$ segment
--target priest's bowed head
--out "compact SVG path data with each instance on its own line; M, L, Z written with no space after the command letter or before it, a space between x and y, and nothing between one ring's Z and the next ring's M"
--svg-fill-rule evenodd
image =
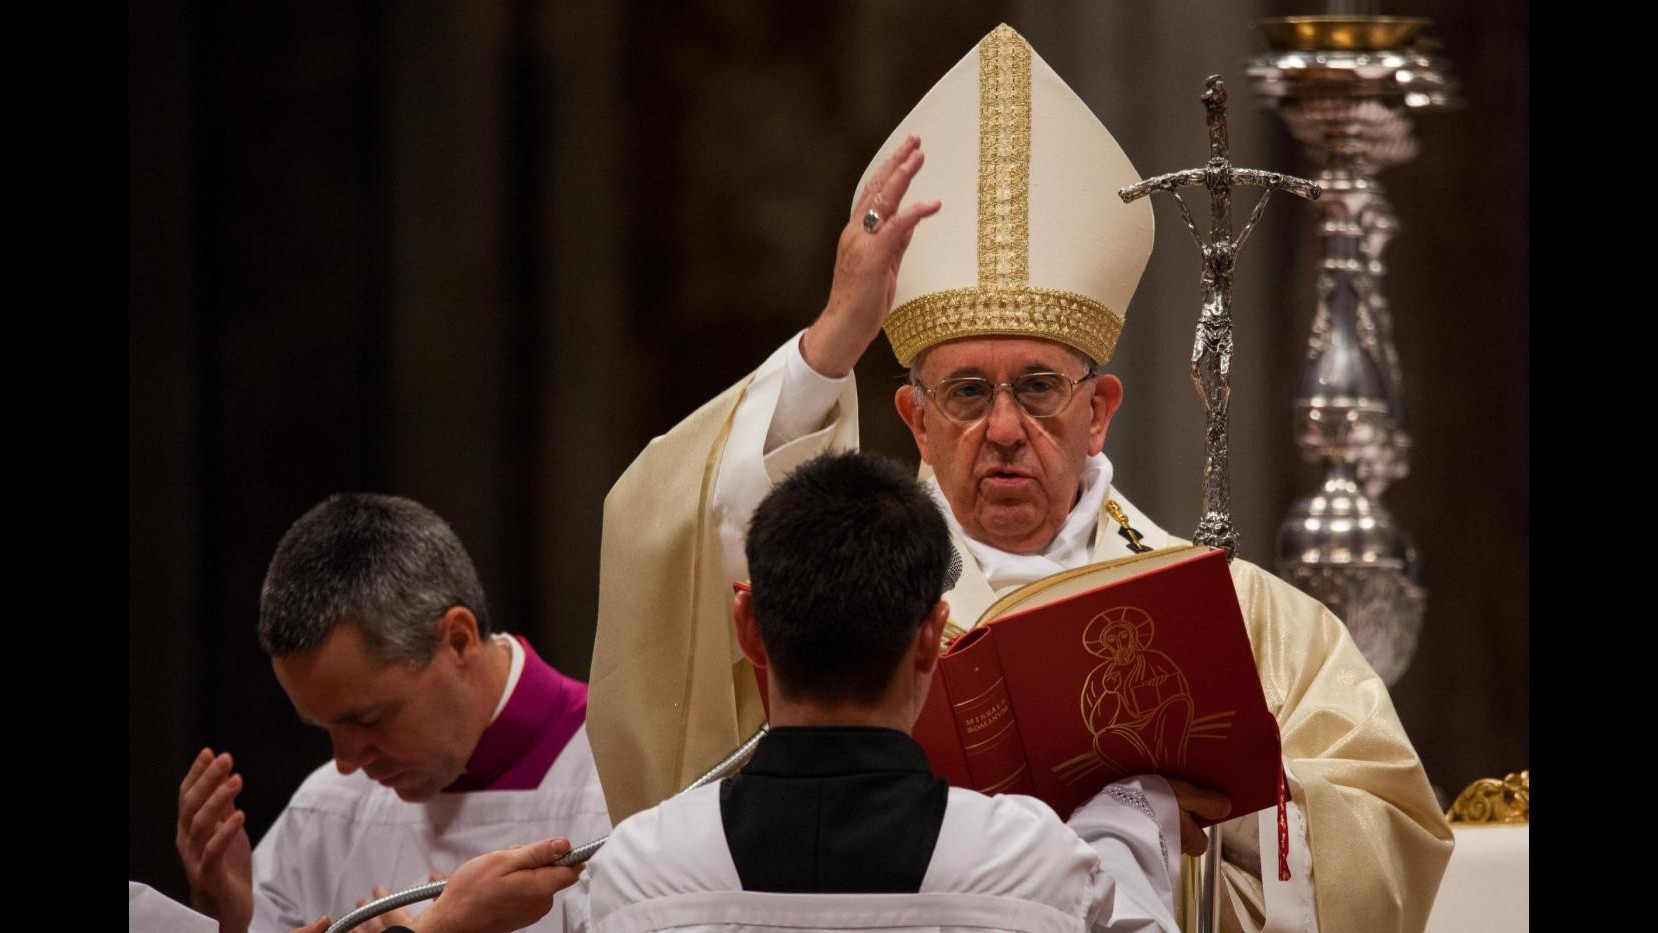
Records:
M429 800L460 778L501 697L512 653L490 638L490 620L483 589L460 541L441 518L410 499L368 494L338 494L321 503L294 524L273 557L262 592L259 637L281 685L301 719L328 732L337 769L346 775L360 770L407 801Z
M525 643L493 635L485 595L472 561L448 523L418 502L387 495L341 492L312 507L286 531L272 558L261 594L258 639L299 718L327 732L339 775L361 774L394 793L402 802L380 799L376 788L310 778L254 853L235 800L243 785L229 755L202 749L181 784L177 844L196 907L219 921L221 930L272 929L277 921L339 908L337 888L362 879L336 872L399 871L427 859L448 866L456 853L493 844L491 827L464 816L459 807L430 811L407 804L432 801L445 791L522 790L524 801L580 832L609 827L602 810L588 817L588 785L596 781L580 730L586 707L586 688L545 665ZM570 846L558 838L508 853L482 855L457 871L455 877L498 876L532 868L524 897L505 896L518 888L504 887L498 913L515 928L546 913L553 891L574 881L574 872L548 866ZM466 897L454 896L420 918L423 930L440 930L444 914L465 905ZM539 789L553 773L561 773L562 812ZM565 773L555 769L567 746L575 749ZM295 812L325 813L323 823L309 823Z

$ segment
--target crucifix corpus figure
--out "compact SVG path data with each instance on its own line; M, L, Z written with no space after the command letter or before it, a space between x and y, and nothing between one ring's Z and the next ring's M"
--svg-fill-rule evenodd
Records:
M1232 336L1230 301L1233 266L1274 190L1284 190L1306 199L1317 199L1321 189L1310 180L1274 172L1235 167L1230 163L1226 119L1226 91L1219 74L1207 77L1201 98L1206 108L1210 157L1204 167L1163 174L1121 189L1118 194L1127 203L1156 191L1170 192L1201 253L1203 302L1192 354L1192 377L1207 410L1203 513L1193 541L1225 550L1229 559L1234 556L1238 537L1231 520L1227 423ZM1240 234L1233 236L1230 207L1231 189L1240 184L1265 189ZM1211 209L1211 230L1207 241L1200 233L1178 188L1201 185L1208 190Z

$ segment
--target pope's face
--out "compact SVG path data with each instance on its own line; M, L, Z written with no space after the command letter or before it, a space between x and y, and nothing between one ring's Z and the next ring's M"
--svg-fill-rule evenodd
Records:
M318 647L306 653L272 658L275 674L302 720L328 731L337 768L343 775L362 769L368 777L392 789L406 802L429 799L460 776L482 730L471 728L466 711L464 681L456 653L444 643L424 669L381 660L370 653L357 626L342 623Z
M945 418L932 401L906 387L899 389L895 402L916 440L923 460L931 465L955 516L969 536L1007 552L1038 553L1052 541L1079 497L1084 460L1102 449L1108 423L1121 401L1122 385L1114 376L1102 375L1078 385L1068 404L1055 416L1037 419L1023 412L1008 391L998 389L987 413L978 421L964 425ZM976 337L947 342L927 350L921 359L920 380L929 388L950 377L977 376L1004 384L1028 372L1056 372L1075 380L1086 373L1082 356L1070 347L1049 340L1014 337Z

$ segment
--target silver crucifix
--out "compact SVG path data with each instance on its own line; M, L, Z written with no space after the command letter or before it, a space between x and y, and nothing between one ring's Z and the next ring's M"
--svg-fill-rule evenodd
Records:
M1192 355L1192 379L1207 409L1206 452L1203 513L1192 540L1203 545L1224 548L1229 559L1235 556L1238 537L1231 520L1227 423L1230 366L1232 351L1231 284L1235 260L1261 216L1272 190L1285 190L1302 198L1317 199L1321 189L1309 180L1284 174L1235 167L1230 163L1226 119L1226 91L1219 75L1208 76L1201 99L1206 108L1210 156L1204 167L1159 175L1119 190L1125 204L1156 191L1170 192L1201 253L1203 302ZM1236 185L1250 185L1265 189L1239 236L1233 238L1230 208L1231 189ZM1211 209L1211 228L1208 240L1201 235L1178 188L1200 185L1208 190Z

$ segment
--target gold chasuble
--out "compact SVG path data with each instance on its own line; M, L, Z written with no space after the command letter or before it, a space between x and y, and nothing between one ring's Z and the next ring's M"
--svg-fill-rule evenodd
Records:
M927 140L929 162L910 190L911 201L940 198L950 209L920 226L901 269L888 336L905 361L936 343L979 333L1037 336L1077 347L1101 363L1109 356L1150 247L1150 210L1135 214L1115 198L1116 173L1138 178L1110 134L1018 34L1003 25L950 71L900 126L876 158L883 160L910 131ZM764 486L813 453L858 446L855 394L848 379L823 429L765 452L763 441L777 407L784 348L757 371L651 442L613 487L605 502L598 628L591 671L588 732L613 822L656 804L696 778L760 725L763 714L752 670L737 648L730 616L734 581L729 535L744 526L756 495L721 501L721 482L735 471ZM1230 567L1269 708L1279 723L1292 798L1290 882L1278 881L1275 857L1261 870L1256 834L1277 851L1272 810L1226 823L1222 928L1243 930L1414 931L1424 928L1453 839L1385 689L1339 621L1316 601L1261 568L1237 559ZM1106 489L1090 557L1100 561L1177 542L1135 509L1114 486ZM970 549L958 538L965 573L948 598L956 624L970 624L997 595Z
M698 409L666 435L654 439L615 484L605 500L601 549L599 616L588 691L603 697L605 711L597 717L589 700L589 731L613 823L671 797L724 757L765 720L753 671L738 648L731 622L732 590L711 510L717 470L734 414L748 383L746 379Z

